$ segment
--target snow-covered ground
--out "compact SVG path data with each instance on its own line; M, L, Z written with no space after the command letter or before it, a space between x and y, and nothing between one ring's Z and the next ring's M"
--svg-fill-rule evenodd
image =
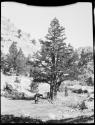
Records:
M34 96L34 93L31 93L29 90L31 89L30 86L32 83L33 79L29 77L25 76L27 77L23 76L16 76L14 75L10 76L4 75L1 71L1 94L3 91L4 86L5 88L6 83L12 85L13 89L15 89L19 92L23 92L27 95L30 96ZM40 83L38 86L38 91L40 94L44 94L45 92L49 92L50 88L50 85L46 83ZM20 82L16 82L16 79L20 80L18 81Z
M63 95L64 98L63 101L58 100L57 99L58 103L53 103L53 104L48 102L47 100L40 100L37 105L36 103L35 105L34 100L29 101L25 100L10 100L4 97L1 98L1 113L2 115L6 114L10 115L13 114L15 116L20 116L22 115L26 117L27 116L29 116L33 118L39 118L43 120L44 121L52 119L59 119L74 118L80 116L90 116L94 114L94 112L90 109L92 108L86 109L85 109L82 111L77 108L72 107L75 105L77 105L77 103L79 103L78 98L76 102L75 97L73 99L73 96L65 98ZM71 99L72 97L72 101Z
M18 49L21 48L26 57L27 56L30 54L32 57L33 53L34 52L35 52L40 49L40 43L36 42L36 47L32 42L33 37L32 39L31 36L29 33L26 33L21 30L20 35L21 33L21 37L19 39L18 34L19 29L15 27L13 23L5 17L2 16L1 21L1 39L2 37L1 42L1 49L4 54L7 54L9 50L9 48L14 40L15 41L17 42L17 47ZM28 52L27 50L28 47Z
M67 95L66 97L64 92L59 92L57 93L57 97L53 104L48 101L49 100L44 99L40 99L38 103L39 104L35 104L34 100L12 100L1 96L1 114L12 114L16 116L21 116L21 115L25 116L29 116L33 118L39 118L43 120L43 121L51 119L57 119L74 118L82 115L89 116L90 116L94 114L94 99L91 101L88 100L88 96L86 92L86 94L81 94L73 93L72 91L68 90L68 97ZM34 96L34 93L29 92L28 90L30 89L29 87L33 79L28 77L20 76L7 76L1 73L1 93L6 83L10 84L16 89L21 92L23 92L27 95L30 96ZM48 92L50 88L49 84L45 83L40 83L38 87L39 93L41 93ZM83 111L78 108L78 104L79 106L83 101L84 99L85 101L85 103L88 108L83 110ZM85 86L84 89L88 89L91 95L93 91L94 93L94 88L92 87ZM74 86L75 86L75 89L80 88L79 85L74 85L72 87L74 90ZM17 79L20 81L19 83L15 82L16 78Z

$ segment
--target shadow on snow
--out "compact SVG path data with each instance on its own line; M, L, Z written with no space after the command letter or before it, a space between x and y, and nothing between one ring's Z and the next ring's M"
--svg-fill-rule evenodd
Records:
M22 117L16 117L13 115L1 115L1 122L4 123L84 123L94 120L94 115L90 116L79 116L75 118L70 118L58 120L49 120L45 122L44 122L40 119L35 119L28 117L20 116Z

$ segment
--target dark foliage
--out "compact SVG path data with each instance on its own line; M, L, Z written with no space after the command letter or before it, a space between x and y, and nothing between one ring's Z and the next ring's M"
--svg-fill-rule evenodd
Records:
M34 93L38 91L38 82L31 81L33 82L30 84L30 91Z
M77 93L77 94L88 93L88 90L85 90L80 89L76 90L72 90L72 92Z
M81 110L88 109L86 105L85 106L85 102L84 99L80 105L79 103L79 109Z
M53 124L58 123L83 123L92 122L93 124L94 119L94 115L90 116L79 116L75 118L70 118L58 120L49 120L45 122L41 121L43 120L38 119L34 119L29 117L25 117L21 116L22 117L17 117L13 115L1 115L1 123L48 123L46 124L51 123L55 123Z
M86 123L91 121L94 121L94 115L90 116L79 116L75 118L70 118L59 120L50 120L46 122L48 123ZM94 122L92 122L92 123L93 123Z
M18 50L17 47L16 42L13 42L9 48L9 52L5 57L7 58L4 58L3 54L2 57L2 61L1 66L4 74L8 73L7 72L11 74L11 73L22 74L24 72L25 72L26 63L26 59L21 48Z
M13 115L1 115L1 123L42 123L42 121L38 119L33 119L29 117L25 117L21 116L22 117L17 117Z

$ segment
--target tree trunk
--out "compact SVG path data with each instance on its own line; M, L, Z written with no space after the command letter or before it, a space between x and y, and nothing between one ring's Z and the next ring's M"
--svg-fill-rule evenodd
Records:
M50 99L53 100L53 85L50 84Z
M50 85L50 99L52 100L56 99L57 93L57 88L56 83L55 85L54 83Z
M55 83L54 88L54 99L56 99L57 93L57 85Z

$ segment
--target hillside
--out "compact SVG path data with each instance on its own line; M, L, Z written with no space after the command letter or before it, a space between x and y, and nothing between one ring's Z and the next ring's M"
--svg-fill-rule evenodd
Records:
M17 44L18 50L20 47L23 51L26 57L27 56L30 54L31 56L35 50L36 51L38 48L37 46L33 44L32 39L29 33L26 33L24 32L20 29L15 27L13 23L8 19L4 17L1 17L1 48L2 52L6 54L7 53L8 53L9 46L11 45L13 41L18 43Z

